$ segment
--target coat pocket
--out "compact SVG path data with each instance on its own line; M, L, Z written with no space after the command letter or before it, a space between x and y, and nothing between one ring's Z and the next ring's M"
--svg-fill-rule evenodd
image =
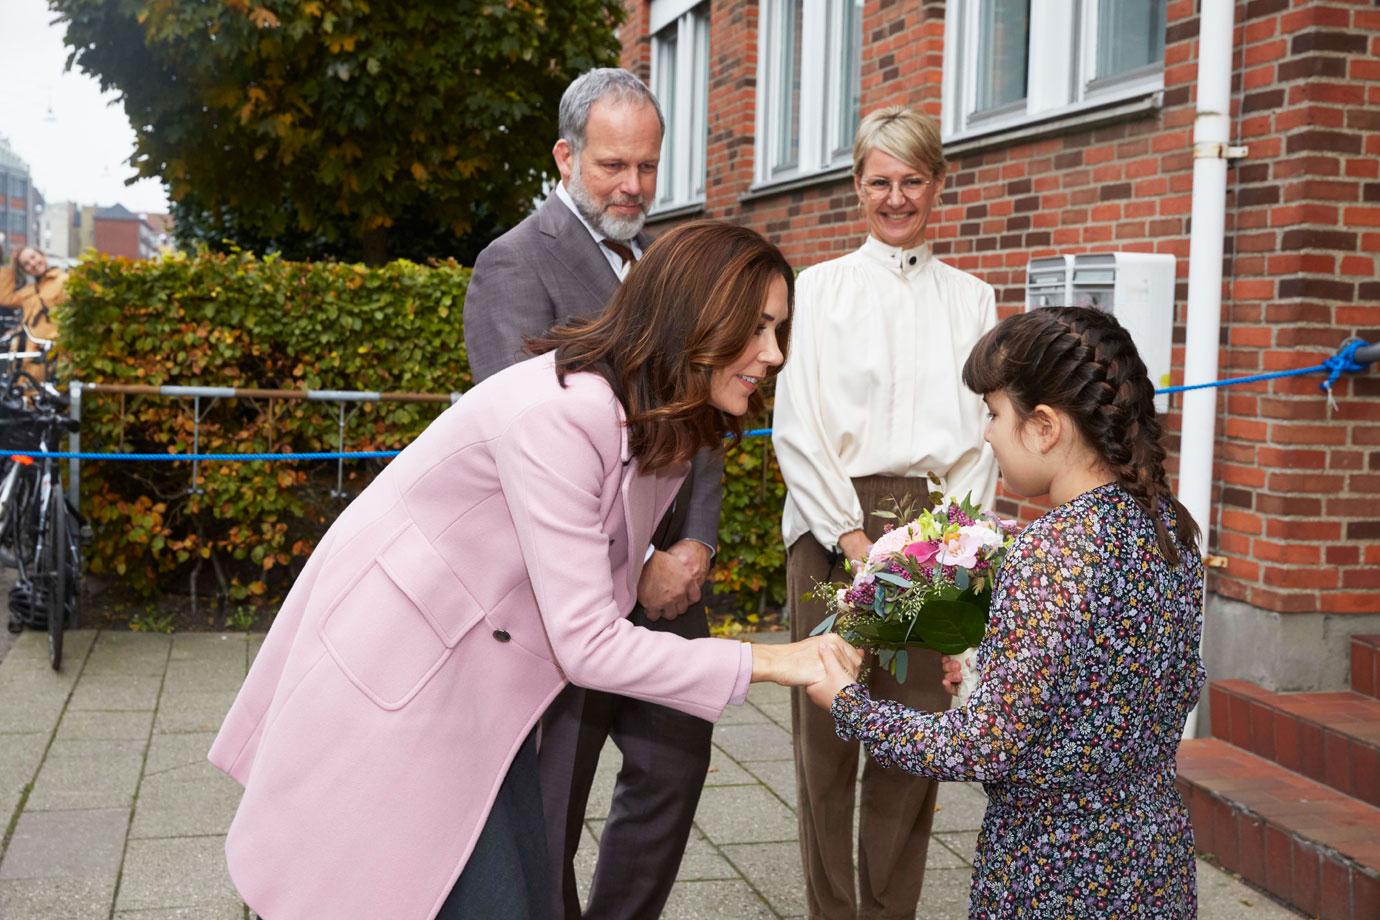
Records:
M321 634L328 651L353 684L384 710L404 707L446 663L454 646L484 613L446 563L414 525L403 529L340 596L322 618Z

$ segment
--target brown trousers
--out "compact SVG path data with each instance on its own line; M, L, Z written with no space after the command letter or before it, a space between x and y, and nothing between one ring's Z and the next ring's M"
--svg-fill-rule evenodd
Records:
M914 917L922 887L938 782L880 767L868 758L862 769L856 888L853 855L853 812L859 760L858 743L838 740L832 716L812 704L800 689L793 690L793 722L800 840L810 920L896 920ZM793 641L806 637L825 616L823 602L805 598L817 582L848 579L840 559L831 566L831 554L808 533L787 549L788 600ZM935 712L947 710L950 700L941 683L941 666L937 652L910 650L907 683L899 684L884 668L874 668L868 686L874 698L893 699L920 710ZM873 541L881 535L885 520L870 516L873 510L890 510L891 500L909 495L918 500L929 490L925 480L875 476L852 481L865 514L865 532Z

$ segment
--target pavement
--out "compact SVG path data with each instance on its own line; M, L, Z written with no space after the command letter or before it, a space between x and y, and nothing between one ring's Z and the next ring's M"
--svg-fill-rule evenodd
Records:
M222 853L223 837L238 801L239 787L206 763L206 751L261 642L262 635L191 633L168 635L86 630L67 634L67 661L61 674L48 668L45 634L25 632L0 661L0 916L6 920L249 920L250 915L229 884ZM683 920L802 917L805 911L797 838L788 691L773 685L755 684L745 706L730 708L715 728L713 758L690 843L665 918ZM919 917L934 920L965 918L972 858L985 801L979 785L944 784L940 794ZM1199 861L1200 917L1210 920L1281 920L1299 916L1225 872ZM606 748L591 799L578 871L585 893L618 765L618 751ZM759 641L781 641L781 634L766 634Z

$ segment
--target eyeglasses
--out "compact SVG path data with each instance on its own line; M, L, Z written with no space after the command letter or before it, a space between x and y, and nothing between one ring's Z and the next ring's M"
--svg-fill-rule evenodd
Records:
M918 199L932 185L936 184L939 180L934 177L926 178L918 176L910 176L896 182L880 177L867 177L861 180L862 188L870 198L882 200L890 197L892 190L898 188L905 197L912 200Z

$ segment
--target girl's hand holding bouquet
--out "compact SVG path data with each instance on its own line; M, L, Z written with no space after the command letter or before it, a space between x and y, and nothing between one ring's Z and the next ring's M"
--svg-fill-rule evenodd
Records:
M971 502L971 495L960 500L933 491L929 497L934 506L912 518L908 508L898 503L897 512L878 512L896 521L874 545L861 565L849 562L852 582L817 585L816 596L824 598L829 614L814 633L834 631L858 648L877 653L879 663L903 683L906 679L909 647L929 648L958 658L965 671L973 673L960 683L960 701L966 697L962 684L975 684L971 653L985 633L993 576L1014 539L1015 522L1003 521Z

